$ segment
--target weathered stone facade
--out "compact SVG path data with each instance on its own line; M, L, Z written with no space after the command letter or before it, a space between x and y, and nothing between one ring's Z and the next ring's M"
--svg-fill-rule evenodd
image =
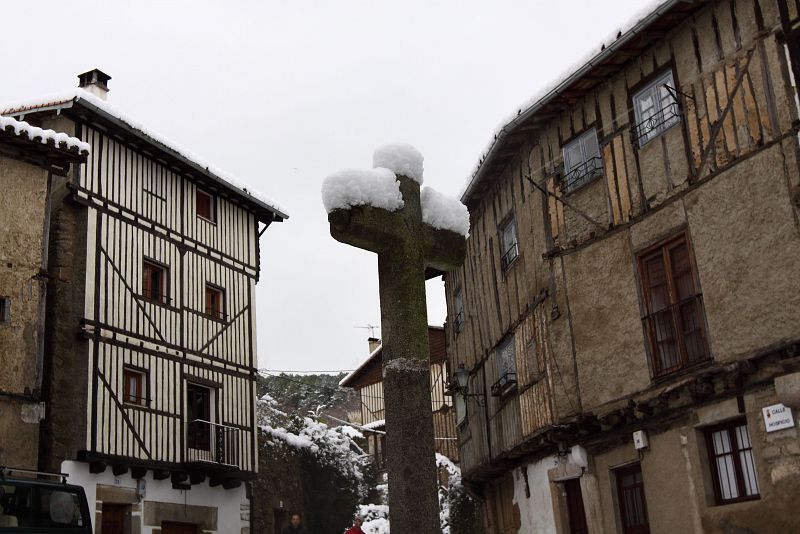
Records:
M456 295L463 300L464 325L457 331L448 324L448 355L452 369L462 363L471 370L470 391L487 393L486 411L470 400L468 422L460 428L462 467L470 487L486 499L490 532L517 532L536 508L541 532L569 532L581 515L589 532L627 532L630 524L619 495L634 490L647 502L643 520L651 532L787 532L795 522L790 500L800 492L800 452L796 427L767 433L762 408L796 402L796 381L785 379L786 391L776 391L776 378L797 372L800 343L800 279L795 275L800 254L800 220L796 90L789 75L798 59L784 50L784 27L797 25L800 18L792 1L736 0L664 4L595 59L590 70L566 82L507 126L481 164L463 199L472 213L472 227L466 263L446 276L449 318L457 316ZM565 145L595 128L600 172L589 174L578 187L570 187L562 156ZM753 482L736 497L726 496L720 461L720 425L736 423L739 436L736 484L746 477ZM637 96L668 72L675 82L658 97L680 109L670 121L637 121ZM502 378L499 347L508 340L515 342L513 387L493 397ZM500 230L515 223L514 257L507 263ZM648 444L634 449L633 432L644 431ZM530 489L533 482L548 489L545 495Z

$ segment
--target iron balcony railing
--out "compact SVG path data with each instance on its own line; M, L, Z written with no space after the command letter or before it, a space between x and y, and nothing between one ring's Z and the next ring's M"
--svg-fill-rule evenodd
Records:
M633 127L632 132L632 136L639 149L671 126L679 121L682 114L682 110L677 102L672 102L658 112L640 122Z
M508 372L501 376L499 380L492 385L491 390L491 395L495 397L499 397L503 396L516 388L517 380L515 372Z
M578 188L588 182L594 177L603 173L603 165L602 160L599 156L590 158L566 173L561 185L562 190L569 192Z
M517 242L515 242L504 253L501 258L501 265L504 270L508 268L511 264L518 256Z
M204 462L236 467L239 466L240 429L199 419L186 423L186 462Z
M708 359L710 355L705 336L705 317L702 294L698 294L658 310L642 318L643 323L649 340L653 372L655 379L694 365Z

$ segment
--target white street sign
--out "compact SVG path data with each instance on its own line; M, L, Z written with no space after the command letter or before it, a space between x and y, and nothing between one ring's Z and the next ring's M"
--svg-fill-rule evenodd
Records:
M794 427L794 422L790 407L786 407L782 404L777 404L762 408L763 416L767 433Z

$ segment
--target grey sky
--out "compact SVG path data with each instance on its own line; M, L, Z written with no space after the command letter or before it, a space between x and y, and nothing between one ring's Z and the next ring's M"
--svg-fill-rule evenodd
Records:
M366 331L353 326L380 323L376 255L340 244L331 239L319 191L324 176L345 167L370 167L373 148L386 142L403 141L413 144L425 155L425 183L445 193L457 196L498 123L534 93L571 66L644 5L641 0L578 1L365 1L131 2L100 1L58 2L5 2L0 103L43 95L74 87L77 74L96 66L111 75L109 103L289 208L292 219L269 228L262 239L262 279L257 288L259 365L268 369L307 370L351 369L367 356ZM429 323L442 324L445 314L442 282L429 281Z

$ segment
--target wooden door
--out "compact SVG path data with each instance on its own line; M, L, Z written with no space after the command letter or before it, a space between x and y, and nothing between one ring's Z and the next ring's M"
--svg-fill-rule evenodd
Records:
M101 530L102 534L128 534L125 529L125 521L127 513L127 505L122 504L102 503L102 515Z
M648 515L643 485L643 480L640 463L632 466L621 468L615 471L617 484L619 512L624 534L650 534Z
M210 406L210 399L211 393L210 389L192 384L187 385L187 421L189 422L187 436L188 447L194 449L210 451L211 438L210 425L207 421L211 421Z
M274 512L274 534L281 534L284 528L289 525L290 520L288 511L275 509Z
M579 478L567 480L564 484L566 493L567 505L570 533L573 534L588 534L588 530Z
M161 534L198 534L198 530L196 525L177 523L166 522L162 523Z

